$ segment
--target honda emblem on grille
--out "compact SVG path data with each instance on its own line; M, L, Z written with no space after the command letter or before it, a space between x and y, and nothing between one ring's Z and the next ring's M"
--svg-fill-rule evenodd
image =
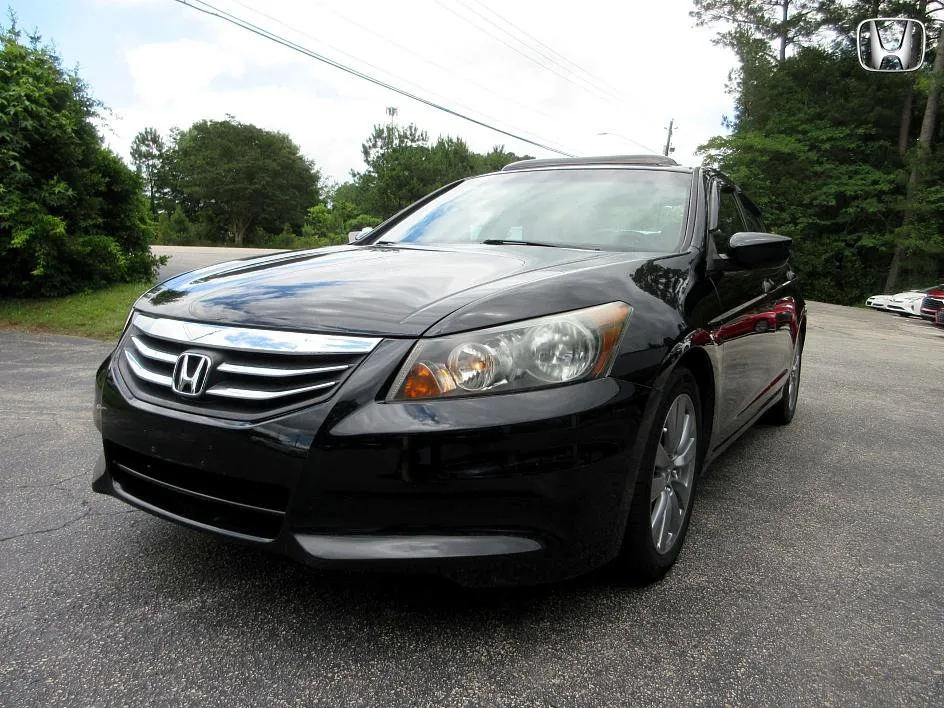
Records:
M203 394L212 362L208 356L192 352L184 352L177 357L172 377L173 390L180 395L190 397L197 397Z

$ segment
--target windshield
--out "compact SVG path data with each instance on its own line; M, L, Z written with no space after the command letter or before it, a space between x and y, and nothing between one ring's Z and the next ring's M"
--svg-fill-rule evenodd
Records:
M447 243L479 243L491 241L529 242L564 247L592 249L658 252L674 252L680 246L692 175L686 172L631 169L559 169L554 170L501 173L468 180L426 205L381 234L381 242L430 244Z

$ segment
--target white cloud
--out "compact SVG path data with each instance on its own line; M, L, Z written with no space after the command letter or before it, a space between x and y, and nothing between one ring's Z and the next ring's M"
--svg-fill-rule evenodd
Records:
M226 52L216 45L208 42L184 39L173 42L140 45L127 53L127 63L134 82L135 93L140 100L155 107L173 104L181 95L190 96L196 94L208 87L213 80L222 75L240 77L246 70L246 61L238 55Z
M363 0L216 0L214 4L322 54L514 132L528 135L581 154L640 150L620 137L596 135L602 131L621 134L654 149L661 149L669 117L680 126L674 140L680 162L692 162L695 146L720 131L720 117L731 109L723 87L734 56L710 44L710 34L692 27L688 0L644 1L585 0L578 5L527 0L504 4L493 0L416 0L408 4ZM342 179L351 168L361 168L359 147L374 123L385 121L385 106L398 106L400 122L414 121L434 136L446 133L463 136L478 151L500 143L518 152L543 153L535 148L426 107L220 21L179 6L180 39L143 44L127 51L126 60L134 84L133 99L113 108L122 119L113 125L116 149L124 151L134 134L147 124L163 130L230 113L242 120L289 133L328 175ZM481 19L488 16L488 7L588 71L606 94L619 93L619 100L582 87L586 76L569 65L555 66L545 57L537 58L542 67L506 47L515 41ZM535 47L534 42L510 27L510 32ZM473 25L485 27L492 38Z

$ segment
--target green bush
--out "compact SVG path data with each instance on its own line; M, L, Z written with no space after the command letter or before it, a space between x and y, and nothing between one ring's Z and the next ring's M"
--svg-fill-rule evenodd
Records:
M24 41L15 26L0 30L0 176L0 296L51 296L81 291L114 283L152 279L158 260L151 256L148 245L153 227L137 176L113 153L104 148L93 124L98 106L79 77L63 71L59 58L35 38Z
M382 220L373 216L365 214L360 214L346 223L346 227L347 231L357 231L367 227L376 227Z
M271 248L290 249L299 248L298 244L298 238L291 228L287 223L279 234L268 234L258 229L253 241L261 247L266 248Z
M155 229L155 243L167 245L197 245L193 226L180 206L178 205L172 214L159 213Z
M311 236L303 236L297 239L294 248L299 249L306 249L321 248L329 246L340 245L348 243L346 234L333 234L325 237Z

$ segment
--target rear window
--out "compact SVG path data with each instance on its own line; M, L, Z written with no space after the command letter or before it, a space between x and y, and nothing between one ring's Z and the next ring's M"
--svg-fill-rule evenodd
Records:
M541 171L502 173L468 180L424 206L382 234L382 241L421 244L481 242L487 240L511 240L540 242L560 246L624 251L675 252L680 246L692 179L691 173L640 169L562 169Z

